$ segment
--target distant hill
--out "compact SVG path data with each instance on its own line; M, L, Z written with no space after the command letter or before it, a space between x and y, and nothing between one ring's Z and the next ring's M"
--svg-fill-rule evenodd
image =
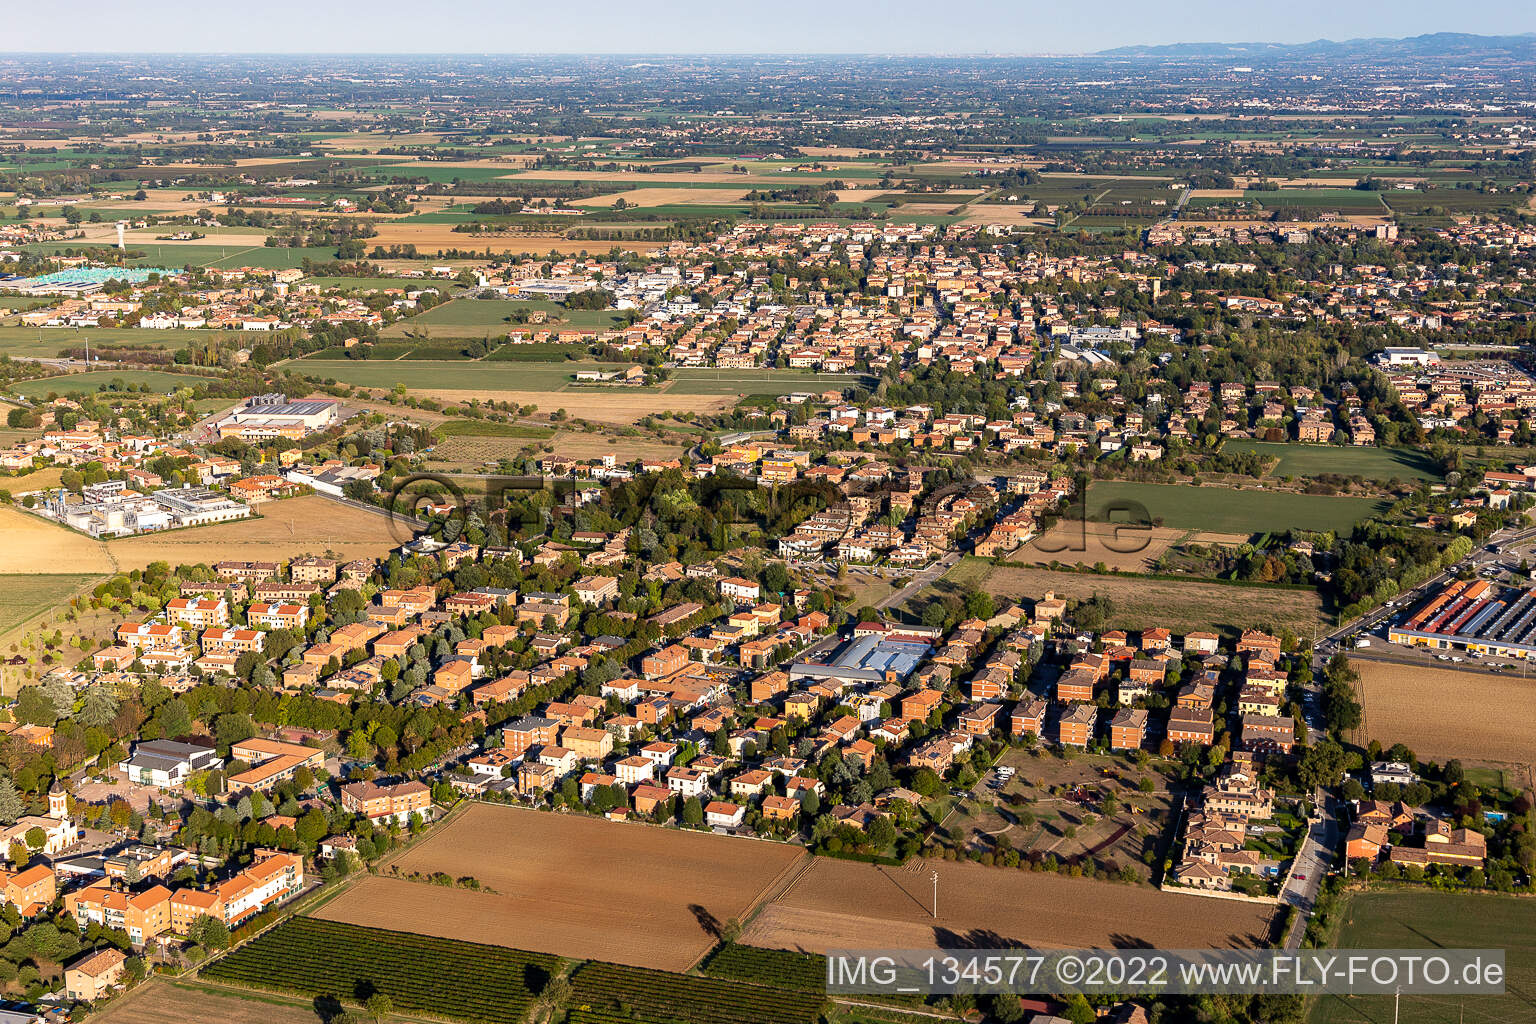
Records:
M1443 32L1400 39L1370 38L1343 41L1321 40L1297 44L1281 44L1257 42L1237 43L1181 43L1150 46L1144 45L1120 47L1099 52L1096 56L1127 56L1249 59L1258 58L1324 56L1351 57L1441 57L1491 55L1507 55L1527 58L1536 56L1536 33L1501 36L1485 36L1461 33Z

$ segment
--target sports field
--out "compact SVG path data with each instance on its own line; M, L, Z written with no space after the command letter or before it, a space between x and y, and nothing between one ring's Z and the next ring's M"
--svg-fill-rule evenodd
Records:
M670 970L685 970L714 944L708 929L744 915L760 896L807 855L800 847L569 815L556 815L515 807L476 803L398 860L401 872L446 872L455 877L473 875L495 892L450 889L381 876L364 879L316 912L319 917L372 927L392 927L406 920L419 933Z
M1426 453L1409 448L1346 447L1292 443L1274 443L1234 440L1223 445L1223 452L1253 451L1279 460L1273 472L1276 476L1313 476L1333 474L1385 481L1395 478L1406 480L1439 480L1442 476Z
M1453 995L1404 995L1395 1008L1392 996L1320 997L1312 1005L1309 1024L1388 1024L1395 1019L1401 1024L1515 1024L1536 1019L1536 917L1529 900L1497 895L1443 893L1426 890L1353 893L1347 897L1341 930L1335 946L1340 949L1395 949L1496 948L1505 950L1507 983L1505 995L1460 998Z
M1388 501L1366 498L1321 496L1282 492L1114 481L1092 482L1087 491L1089 518L1102 518L1104 512L1122 502L1135 502L1143 506L1154 521L1160 520L1163 526L1231 534L1281 532L1292 529L1348 532L1356 522L1386 510Z
M91 370L80 373L17 382L11 388L17 393L32 399L45 398L48 394L73 395L92 393L103 389L114 390L120 384L125 389L147 385L151 392L165 393L184 387L195 387L200 381L199 377L148 370Z

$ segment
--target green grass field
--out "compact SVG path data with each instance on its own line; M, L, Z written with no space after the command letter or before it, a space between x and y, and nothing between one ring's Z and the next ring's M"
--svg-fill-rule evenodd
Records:
M0 576L0 636L8 633L19 625L65 601L98 578L88 574L25 574Z
M1097 518L1108 505L1121 501L1139 502L1154 519L1169 527L1233 534L1286 531L1290 529L1348 531L1356 522L1386 509L1388 502L1365 498L1334 497L1221 488L1106 481L1090 483L1088 490L1089 518Z
M557 303L541 300L454 299L426 311L417 316L389 326L380 335L388 337L423 334L432 337L481 338L506 334L513 330L556 330L564 328L607 330L623 325L623 317L616 312L600 310L569 310ZM542 311L549 318L545 325L514 325L506 319L516 311Z
M555 431L550 428L503 422L472 419L451 419L438 426L437 431L447 437L465 436L474 437L545 438L552 437Z
M547 362L500 362L457 360L370 360L362 361L305 359L284 364L288 369L322 378L331 378L343 383L379 388L393 388L398 382L415 391L448 390L491 391L558 391L573 382L575 373L582 369L622 370L622 365L571 361Z
M94 370L86 372L18 382L12 386L15 392L33 399L42 398L52 393L63 395L75 395L95 392L119 382L127 386L148 385L153 392L168 392L183 387L195 387L201 378L194 376L144 370Z
M1515 1024L1536 1019L1536 915L1529 900L1491 895L1439 893L1428 890L1356 893L1349 897L1336 949L1364 949L1503 948L1506 952L1506 995L1458 998L1451 995L1403 995L1396 1019L1402 1024ZM1312 1006L1309 1024L1388 1024L1395 1018L1392 996L1319 997Z
M129 264L176 269L189 265L228 268L247 266L272 269L300 268L306 258L318 263L334 261L336 249L332 248L295 248L265 247L260 236L252 236L255 244L247 246L227 245L159 245L152 243L136 243L133 248L146 253L144 257L129 260ZM26 252L55 252L82 247L80 243L48 242L30 244L22 247Z
M1256 451L1263 455L1280 459L1273 475L1284 476L1316 476L1324 474L1335 474L1383 481L1395 478L1406 480L1438 480L1442 477L1427 454L1414 449L1365 447L1344 447L1290 443L1274 443L1233 440L1223 445L1223 451Z

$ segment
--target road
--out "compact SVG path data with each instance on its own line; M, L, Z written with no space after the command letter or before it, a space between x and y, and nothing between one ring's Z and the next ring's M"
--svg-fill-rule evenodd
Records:
M1360 617L1336 628L1319 641L1317 651L1318 666L1333 653L1333 647L1346 647L1342 642L1346 636L1359 632L1373 632L1382 626L1401 609L1416 604L1435 589L1443 585L1458 571L1464 567L1480 572L1491 565L1498 565L1512 558L1515 565L1520 561L1513 550L1536 539L1536 528L1521 530L1503 530L1491 535L1462 562L1443 571L1412 590L1398 595L1391 603L1397 607L1379 606Z
M1284 939L1285 949L1298 949L1308 919L1311 915L1322 880L1332 867L1336 851L1341 841L1341 828L1334 799L1323 790L1313 793L1317 816L1312 823L1286 886L1280 896L1282 904L1296 907L1299 911Z
M958 563L962 556L957 549L946 554L938 561L914 575L906 585L877 602L874 607L879 611L902 604L922 589L940 578Z

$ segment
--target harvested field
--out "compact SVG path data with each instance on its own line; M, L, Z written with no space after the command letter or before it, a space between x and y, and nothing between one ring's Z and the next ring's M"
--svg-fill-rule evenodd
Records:
M0 534L8 543L0 546L0 573L72 573L101 575L138 568L161 559L173 565L233 559L282 560L307 552L335 551L345 559L380 556L398 544L385 517L364 512L314 495L258 505L259 518L102 542L14 508L0 507Z
M1422 758L1441 759L1454 758L1522 764L1536 763L1536 741L1526 717L1536 686L1536 680L1481 671L1461 671L1352 657L1352 662L1360 674L1361 697L1365 710L1363 743L1378 738L1386 747L1401 741ZM1446 713L1452 699L1459 709L1455 715Z
M698 188L638 187L627 191L573 200L570 205L578 207L592 207L605 208L612 207L618 198L623 198L629 207L651 207L675 204L688 205L711 205L741 202L749 190L744 188L702 189Z
M1048 948L1151 946L1163 948L1255 947L1268 941L1273 907L1156 891L1150 888L1016 869L989 868L966 862L925 862L919 870L817 858L784 895L768 906L744 932L743 943L827 953L831 949L1001 947L1018 943ZM939 873L939 917L931 917L932 869Z
M172 565L223 560L284 560L306 552L333 551L343 560L379 557L398 544L385 517L369 513L314 495L257 505L261 519L226 523L172 532L119 539L107 544L112 557L124 571L163 559Z
M541 414L563 409L568 413L593 422L628 425L663 410L702 413L718 412L735 404L736 396L683 395L652 391L586 389L557 392L543 391L467 390L430 388L411 388L412 392L446 401L463 403L472 399L508 401L521 405L534 405Z
M365 878L320 910L317 917L385 928L410 919L415 930L427 934L675 971L687 969L715 943L707 928L744 916L760 896L806 856L802 850L785 845L477 803L397 861L400 870L474 876L495 892L449 889L385 877Z
M562 235L462 233L454 232L452 223L428 223L397 220L377 223L377 234L369 238L370 245L389 246L412 244L425 253L447 250L471 249L482 253L487 247L494 253L544 253L555 251L566 254L585 252L606 252L614 246L641 252L648 252L658 248L660 243L645 241L598 241L566 239ZM385 267L409 265L385 263ZM584 218L570 218L579 222Z
M53 573L109 574L115 570L105 544L13 507L0 506L0 535L6 542L0 545L0 573L20 574Z
M1009 557L1010 561L1046 564L1053 560L1065 563L1092 565L1102 562L1112 570L1143 571L1171 546L1187 535L1189 531L1157 526L1146 530L1131 530L1108 523L1084 523L1080 521L1061 521L1045 534L1031 541Z
M1110 626L1134 631L1160 625L1177 633L1210 628L1234 634L1246 628L1290 629L1298 635L1310 635L1314 626L1324 621L1320 597L1311 590L1236 585L1196 580L1185 581L1099 575L1010 566L993 566L981 560L966 558L940 582L971 583L999 597L1035 601L1049 591L1068 600L1085 600L1097 594L1109 598L1113 604Z
M156 979L112 1000L105 1009L92 1015L92 1019L100 1024L315 1024L317 1016L311 1000L253 993L236 994L225 991L171 983Z

